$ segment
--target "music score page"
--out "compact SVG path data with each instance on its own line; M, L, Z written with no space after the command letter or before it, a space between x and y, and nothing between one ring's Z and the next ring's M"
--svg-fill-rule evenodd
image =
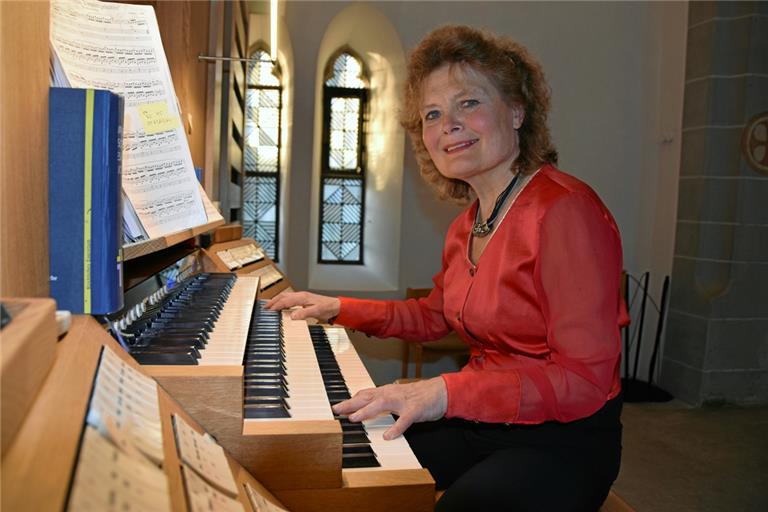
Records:
M149 237L154 238L204 224L208 221L195 173L154 11L151 6L105 3L89 0L51 0L50 37L53 58L52 73L55 85L82 88L106 89L123 96L125 104L122 158L122 186Z

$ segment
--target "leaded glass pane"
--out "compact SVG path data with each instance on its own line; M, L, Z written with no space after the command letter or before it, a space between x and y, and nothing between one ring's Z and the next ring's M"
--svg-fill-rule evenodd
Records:
M336 60L333 65L333 74L326 82L327 86L337 87L354 88L361 89L367 87L362 77L362 67L360 62L350 54L342 53Z
M268 53L262 50L258 50L249 58L254 59L249 62L248 85L273 86L280 86L279 79L272 73L274 65L271 61Z
M245 165L246 171L257 172L278 172L278 166L279 133L280 125L279 98L280 91L269 89L249 89L246 98L247 104L245 128L246 145L245 150Z
M245 237L252 238L259 244L272 259L276 259L277 215L277 198L278 188L277 177L269 176L246 176L243 188L243 218L242 222Z
M362 204L363 180L355 178L324 178L323 183L323 199L321 233L321 257L323 261L330 262L361 262L362 220Z
M329 158L328 165L331 170L356 170L358 166L359 141L360 98L353 98L333 97L331 101Z

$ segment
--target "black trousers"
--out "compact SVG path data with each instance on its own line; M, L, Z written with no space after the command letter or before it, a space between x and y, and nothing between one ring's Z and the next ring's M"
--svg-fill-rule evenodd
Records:
M436 511L519 511L596 512L602 504L619 472L621 453L621 428L620 418L622 402L620 396L608 402L598 412L587 418L568 423L549 422L538 425L514 425L479 423L457 419L448 419L412 425L405 435L420 463L432 473L437 489L446 491L436 505Z

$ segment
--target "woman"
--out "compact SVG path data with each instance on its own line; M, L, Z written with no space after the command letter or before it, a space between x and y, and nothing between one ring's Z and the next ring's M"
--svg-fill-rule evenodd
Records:
M505 38L463 26L445 26L429 34L410 55L403 124L412 137L423 176L447 198L462 200L477 198L451 225L446 236L441 269L428 298L404 301L371 301L294 293L276 297L267 306L274 309L303 305L291 315L295 318L317 317L374 335L423 341L438 339L454 329L471 347L471 360L461 371L410 384L385 386L362 391L333 409L357 422L387 411L400 416L384 437L393 439L404 432L420 462L432 472L439 489L448 489L438 503L437 510L598 510L618 472L621 448L620 401L620 328L627 316L618 292L622 260L619 232L607 208L587 185L553 167L557 158L546 123L550 97L540 66L524 48Z

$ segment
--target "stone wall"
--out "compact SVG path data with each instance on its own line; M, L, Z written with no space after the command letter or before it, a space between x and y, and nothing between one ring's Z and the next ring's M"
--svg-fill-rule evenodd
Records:
M722 402L744 404L768 403L768 2L690 2L689 10L686 76L676 239L669 313L661 376L661 386L683 400L697 405Z

